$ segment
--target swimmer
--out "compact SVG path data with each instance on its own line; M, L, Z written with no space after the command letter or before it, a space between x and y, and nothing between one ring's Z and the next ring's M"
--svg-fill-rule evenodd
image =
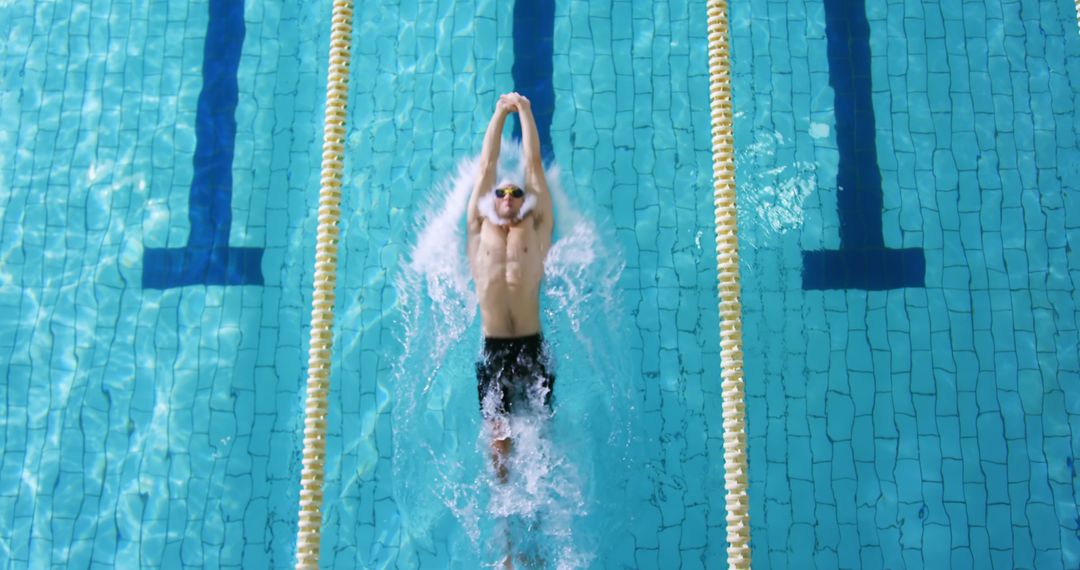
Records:
M479 303L484 341L483 353L476 367L481 412L492 433L491 458L498 481L507 482L507 459L512 446L506 417L515 407L549 409L554 378L541 331L539 304L540 283L544 273L544 261L552 242L553 206L544 173L538 133L529 100L516 92L500 96L486 132L478 165L477 180L467 208L467 253ZM523 179L497 179L501 139L506 117L516 112L522 133Z

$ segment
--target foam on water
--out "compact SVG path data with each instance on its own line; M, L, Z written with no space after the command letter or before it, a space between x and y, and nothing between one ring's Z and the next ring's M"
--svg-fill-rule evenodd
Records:
M598 224L583 214L583 205L568 198L557 167L549 166L546 172L556 209L555 239L546 261L541 305L544 330L556 371L553 413L540 406L515 413L497 427L481 420L476 388L475 364L481 339L476 301L465 253L465 210L476 175L476 158L462 159L454 173L436 188L420 219L416 243L397 283L401 311L403 355L395 370L393 391L394 499L401 516L403 553L410 548L436 556L449 556L455 564L497 566L508 551L524 567L582 568L603 554L606 538L632 517L623 510L622 493L631 474L630 456L634 394L625 369L628 352L616 288L623 266L610 225ZM490 462L491 429L507 430L513 442L506 483L499 483ZM518 144L503 141L498 179L521 176L521 151Z
M738 194L740 212L747 212L755 219L754 230L741 235L742 240L752 247L759 247L773 242L781 235L800 229L805 222L806 201L817 192L818 165L812 162L794 160L778 166L764 167L763 161L772 159L780 148L791 147L794 143L788 140L780 133L757 132L753 143L749 144L746 149L737 152L735 158L736 168L745 179L743 188L748 189ZM828 137L828 125L816 125L816 129L812 132L812 136Z

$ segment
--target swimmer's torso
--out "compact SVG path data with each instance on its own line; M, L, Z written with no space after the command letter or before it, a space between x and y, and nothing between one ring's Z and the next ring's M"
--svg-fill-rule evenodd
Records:
M487 337L512 338L540 333L539 289L543 274L543 262L550 244L550 237L545 238L537 228L532 216L527 216L525 220L515 225L500 226L485 220L480 223L479 232L469 239L469 257L479 303L483 333Z

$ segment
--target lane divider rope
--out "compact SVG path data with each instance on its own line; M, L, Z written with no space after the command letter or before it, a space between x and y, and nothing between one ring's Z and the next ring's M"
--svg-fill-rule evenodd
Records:
M332 13L323 146L319 198L314 281L305 410L301 481L296 549L296 569L318 569L320 553L326 434L337 265L342 184L349 70L351 51L353 4L352 0L334 0Z
M726 495L727 561L730 569L749 569L751 561L744 391L739 262L737 230L733 127L727 7L727 0L708 0L707 7L714 200L721 344L722 392L725 485Z

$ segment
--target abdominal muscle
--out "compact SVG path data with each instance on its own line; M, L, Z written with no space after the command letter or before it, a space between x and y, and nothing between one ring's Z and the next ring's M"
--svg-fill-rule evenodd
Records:
M539 285L543 275L543 252L535 231L527 221L519 226L507 228L485 224L481 230L476 250L471 257L473 274L476 285L481 315L483 333L486 337L511 338L533 335L540 332L539 302Z

